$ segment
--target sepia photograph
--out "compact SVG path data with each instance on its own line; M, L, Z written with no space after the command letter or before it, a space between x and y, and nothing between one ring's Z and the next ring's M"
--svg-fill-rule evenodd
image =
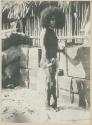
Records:
M25 0L1 0L1 41L2 45L1 56L1 77L2 75L1 84L1 96L0 100L1 104L1 122L8 123L44 123L42 122L51 123L77 123L79 122L90 123L91 118L90 117L90 34L91 30L90 11L90 0L81 1L63 0Z

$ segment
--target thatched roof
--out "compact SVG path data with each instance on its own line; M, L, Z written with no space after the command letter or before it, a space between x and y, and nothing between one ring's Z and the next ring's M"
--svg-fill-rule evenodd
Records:
M24 18L28 16L34 16L32 15L39 16L41 12L44 8L45 8L49 6L53 6L57 7L57 6L64 9L68 8L72 2L72 4L72 5L78 3L78 1L71 1L71 2L69 1L59 1L61 0L53 1L44 1L40 0L42 1L37 0L39 1L25 0L3 0L1 1L2 7L2 16L4 16L8 19L11 20L13 17L13 19ZM79 1L79 5L80 4L83 2L85 2L83 1ZM89 4L89 1L86 1L85 0L86 4L88 2Z
M23 2L21 3L20 3L16 1L11 1L13 2L9 1L11 2L5 2L1 5L3 5L2 8L2 18L5 17L9 20L14 19L24 18L28 12L29 8L27 7L26 2L21 1Z
M28 16L34 16L32 15L39 16L41 12L44 8L45 8L49 6L61 6L61 8L63 4L62 3L61 5L62 1L61 2L55 1L35 1L27 0L29 1L25 0L15 0L17 1L13 0L3 0L2 3L2 16L7 18L8 20L15 19L24 18Z

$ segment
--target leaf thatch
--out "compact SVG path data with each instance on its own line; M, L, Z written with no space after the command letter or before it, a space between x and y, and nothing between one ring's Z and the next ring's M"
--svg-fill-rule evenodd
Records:
M7 15L5 15L7 19L15 19L26 18L26 16L32 16L36 15L34 16L39 16L41 12L44 8L46 8L50 6L54 7L58 7L58 5L61 9L62 5L62 0L61 2L55 1L35 1L27 0L29 1L23 0L15 0L17 1L13 0L3 0L2 3L2 13L4 16L6 10L7 11L8 9ZM66 4L65 2L64 4Z

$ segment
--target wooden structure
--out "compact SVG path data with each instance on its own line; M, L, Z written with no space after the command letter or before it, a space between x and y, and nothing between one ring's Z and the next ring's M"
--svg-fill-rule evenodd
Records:
M24 33L31 38L32 38L33 47L40 47L40 34L41 30L40 23L40 14L41 10L48 6L53 6L62 7L66 17L65 27L64 25L63 29L55 29L55 31L59 40L60 45L61 43L60 47L62 47L62 44L66 42L70 44L68 45L74 45L83 41L85 41L82 39L86 39L89 40L89 34L86 34L85 30L83 34L81 34L82 29L86 28L85 27L85 26L90 19L89 20L90 12L90 2L88 1L73 1L66 3L65 3L61 1L57 2L59 1L42 1L44 2L38 1L31 1L33 2L28 1L26 2L21 3L23 4L17 4L19 3L13 5L10 9L8 7L2 11L2 20L3 18L2 25L2 29L5 30L11 28L11 22L15 21L17 24L19 31ZM74 94L76 94L76 92L74 93L72 84L73 84L72 80L71 79L71 84L69 90L70 88L71 102L75 101L74 100ZM68 70L67 72L68 65L67 67L68 61L66 57L66 62L64 62L66 65L67 77L68 75ZM27 55L28 53L29 55L30 50L28 47ZM28 68L29 70L29 67L25 68L27 69ZM79 78L81 82L81 80L79 77L78 80ZM61 56L62 55L58 56L61 57ZM5 16L6 14L6 18ZM67 47L66 48L67 50ZM72 79L72 76L71 77Z
M66 22L64 28L59 30L57 29L56 28L56 33L59 39L61 39L60 37L62 36L63 39L67 39L68 35L69 36L69 40L66 42L71 42L71 39L77 39L78 37L81 38L81 29L84 28L85 24L87 23L89 19L90 7L90 2L88 1L72 1L68 3L60 1L46 1L40 2L42 1L38 1L26 2L25 1L21 3L23 4L14 3L10 8L10 9L6 6L7 7L2 10L2 29L6 29L10 28L10 22L13 21L17 19L17 22L19 26L21 32L25 32L24 33L32 38L33 38L34 42L34 46L39 46L39 38L41 30L40 23L40 14L41 10L48 6L55 6L63 8L63 10L66 16ZM5 17L6 19L6 20L4 19ZM77 40L76 41L77 43Z

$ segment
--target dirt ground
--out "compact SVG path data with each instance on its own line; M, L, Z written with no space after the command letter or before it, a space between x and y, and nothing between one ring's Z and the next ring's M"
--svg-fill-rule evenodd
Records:
M4 122L14 122L18 123L35 122L63 122L65 121L74 122L72 121L76 122L80 121L85 120L85 122L88 122L90 118L89 119L89 114L88 110L85 110L80 108L76 105L74 104L66 103L66 99L64 102L64 96L62 100L59 100L58 98L58 104L59 110L57 111L51 108L46 108L45 103L44 104L45 100L44 97L41 92L31 91L31 90L26 88L22 88L18 87L13 90L8 89L6 90L2 90L3 95L2 93L1 106L1 120ZM61 101L62 103L59 102Z
M76 122L83 121L83 120L88 123L90 120L90 114L88 110L87 109L83 109L78 106L78 103L71 104L68 96L63 95L61 89L59 93L58 104L58 109L57 111L50 107L51 108L46 107L46 94L45 89L41 89L46 87L43 86L45 86L44 75L39 75L43 73L40 72L40 74L38 74L38 76L35 80L38 81L37 85L32 84L29 86L32 86L28 88L18 87L20 86L13 88L15 89L2 89L1 92L1 100L0 98L1 104L1 118L2 122L10 122L19 123L23 123L46 122L51 122L51 123L55 122L59 123L68 122ZM38 77L40 78L41 79L37 80ZM40 77L41 76L43 77Z

